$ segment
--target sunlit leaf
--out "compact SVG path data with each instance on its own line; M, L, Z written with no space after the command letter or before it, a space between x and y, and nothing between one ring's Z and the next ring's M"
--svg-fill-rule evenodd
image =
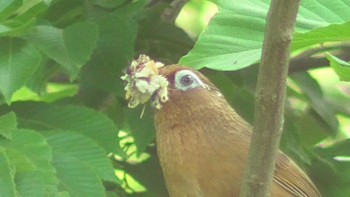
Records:
M180 63L189 66L199 69L205 67L220 70L237 70L258 62L260 58L263 38L265 27L266 16L270 1L268 0L254 0L246 1L219 0L215 1L219 7L219 11L210 22L208 27L200 36L193 49L185 56L181 59ZM350 0L338 0L334 1L326 0L309 0L305 1L301 1L301 6L299 12L296 27L295 42L295 48L298 48L319 43L335 41L344 41L349 40L349 23L345 23L350 20L350 15L347 13L350 8ZM338 25L330 25L332 24L340 24Z
M61 85L55 84L48 84L48 89L54 89L52 90L47 90L50 91L42 95L40 95L32 90L26 87L21 88L13 94L13 96L11 100L11 102L22 101L41 101L50 103L64 98L71 97L72 97L77 94L78 90L78 89L77 85L73 85L69 84L60 86Z
M328 42L345 41L350 40L350 22L345 22L347 23L339 24L331 24L325 27L318 28L314 30L305 33L301 32L299 32L295 33L293 40L292 46L292 50L300 49L301 48L314 45L315 44L322 44Z
M4 96L7 103L9 103L11 99L13 93L18 89L24 85L40 66L41 59L41 55L39 51L32 45L22 40L13 38L0 38L0 90Z
M337 74L339 76L340 80L345 81L350 81L350 63L349 63L338 58L328 53L327 56L328 61L329 59L330 65Z

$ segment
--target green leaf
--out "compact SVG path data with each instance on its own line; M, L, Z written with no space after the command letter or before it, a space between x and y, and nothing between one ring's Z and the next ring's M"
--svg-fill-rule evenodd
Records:
M57 179L55 175L56 174L55 170L51 164L52 160L52 156L51 149L42 135L37 132L31 130L17 129L12 131L12 140L5 140L7 139L0 140L0 146L9 159L10 163L15 169L15 183L18 194L22 196L34 197L49 196L56 192L57 184Z
M336 115L331 107L328 103L323 97L323 93L322 90L316 80L311 77L308 73L296 73L291 76L291 77L299 86L303 91L308 98L312 107L315 111L330 127L334 132L337 131L338 126L339 124Z
M13 18L11 17L0 24L0 36L9 36L13 37L17 36L22 36L23 34L27 34L29 30L35 23L39 14L40 14L47 10L47 6L45 3L41 2L29 1L31 2L26 2L23 6L16 11L16 13L12 13L15 17Z
M104 149L91 139L79 133L74 132L62 131L54 131L53 133L47 136L48 143L49 143L53 150L54 158L54 163L58 162L56 161L57 157L59 158L62 156L66 158L72 158L74 162L79 162L80 164L89 168L89 171L94 172L95 176L97 175L100 179L112 182L117 183L118 181L113 169L111 162L107 156Z
M119 76L121 76L122 72L132 59L136 35L137 25L135 21L129 17L124 17L119 14L119 12L115 12L99 18L96 22L98 26L100 34L96 50L88 64L82 69L82 84L103 90L107 92L115 92L119 90L119 94L122 95L123 84Z
M31 128L43 130L50 130L55 129L73 131L80 133L94 140L109 153L110 152L121 154L124 154L119 145L118 136L119 131L116 125L105 115L101 113L85 107L75 106L69 106L38 103L23 103L21 104L14 105L14 110L21 119L20 123L25 126Z
M9 113L4 115L0 117L0 135L1 135L6 138L10 140L12 139L12 133L11 135L12 129L17 129L17 119L15 113L11 112Z
M0 149L0 175L1 179L0 184L0 191L2 196L11 197L15 197L16 195L14 178L15 170L11 168L9 159L6 155L3 150Z
M10 103L11 97L14 92L25 84L35 72L39 68L41 60L41 55L39 51L32 45L24 41L19 39L6 38L0 39L0 90L4 96L7 103Z
M291 128L298 133L300 139L308 148L312 148L317 144L319 143L327 137L328 137L330 133L334 133L334 131L328 131L331 129L327 127L324 127L324 124L322 124L321 119L317 118L314 114L308 113L306 111L306 113L299 114L301 113L297 113L292 117L287 117L294 127L295 128ZM287 141L289 140L288 138Z
M142 107L138 107L137 109L126 109L125 112L127 120L128 120L130 133L131 135L134 139L137 150L138 155L142 153L150 143L154 140L155 136L155 129L153 123L154 123L153 119L152 110L149 106L145 109L144 114L142 111ZM142 118L141 117L142 112L143 114Z
M114 1L106 0L90 0L92 4L100 6L103 8L109 9L113 8L117 8L116 7L121 5L126 2L124 1L126 0L112 0Z
M330 64L330 65L339 77L341 81L350 81L350 63L344 61L328 53L327 54L327 59L329 60Z
M40 169L34 169L36 170L31 170L21 173L16 174L16 188L20 196L33 197L40 197L55 196L56 193L57 195L57 183L58 183L56 175L53 175L53 173L39 170Z
M57 175L59 179L63 189L68 191L71 197L82 197L80 196L88 197L105 196L105 192L102 183L99 178L97 174L93 172L90 168L80 161L75 158L70 157L66 155L62 154L63 155L56 155L54 159L54 165L57 171Z
M49 103L62 99L75 96L77 94L78 90L78 89L77 85L68 84L64 85L58 84L47 84L47 88L52 90L51 91L44 94L40 95L37 93L26 87L23 87L14 93L11 102L22 101L41 101Z
M22 4L22 0L2 0L4 1L0 1L0 21L5 19L9 16L13 14L13 12L17 10Z
M31 20L34 18L38 18L42 16L41 15L48 7L48 6L44 1L40 0L36 0L34 1L24 1L24 3L16 12L16 19L23 22Z
M68 27L63 29L59 29L51 26L37 26L36 31L29 35L28 40L35 44L41 51L49 57L53 59L66 69L71 79L75 79L82 66L89 60L92 53L96 45L98 34L98 30L96 25L92 23L88 22L83 22L79 23L76 23Z
M170 23L165 22L161 17L164 10L169 8L167 4L161 4L148 9L147 9L143 16L142 20L139 21L139 27L137 39L136 48L140 51L136 51L139 53L143 53L160 61L166 64L171 64L178 61L184 55L192 48L194 43L184 31Z
M306 147L305 146L299 135L297 128L295 127L293 123L290 119L291 118L287 116L285 119L287 120L284 126L284 130L283 134L281 138L280 147L281 150L289 156L297 163L299 167L304 168L305 164L310 165L311 161L311 160L310 156L306 150L310 149Z
M266 16L270 1L268 0L252 0L248 1L228 0L216 0L219 7L219 11L206 29L200 36L193 49L185 56L180 61L181 64L193 67L198 69L205 67L220 70L237 70L258 62L260 58L265 25ZM337 0L333 1L327 0L309 0L302 1L296 25L296 32L301 34L296 34L294 39L297 42L295 48L307 46L312 44L334 41L344 41L349 40L349 24L347 23L350 19L348 12L350 8L350 0ZM320 35L325 34L316 39L314 35ZM331 24L343 24L339 26L329 25ZM308 40L310 37L315 39Z
M13 37L15 36L19 36L20 34L27 33L28 29L32 27L32 25L36 22L35 19L27 21L24 23L15 19L14 19L5 24L0 24L0 36L9 36Z
M314 162L310 168L313 179L318 187L322 193L324 197L334 197L332 196L346 197L350 195L350 188L348 187L350 183L350 139L345 140L326 147L320 147L316 149L316 151L320 157L318 161Z
M317 44L321 44L327 42L338 42L346 41L350 40L350 22L345 22L347 23L339 24L332 24L325 27L318 28L312 31L307 32L305 33L301 33L299 32L295 33L293 37L292 50L296 50L304 47L311 46Z
M151 197L160 196L165 197L169 196L165 186L165 182L163 176L159 162L155 152L156 152L155 148L152 149L153 152L152 157L141 163L137 164L126 164L125 169L126 172L128 173L139 182L148 189L147 190L147 191L134 196Z
M350 157L350 139L345 139L345 140L338 142L329 146L322 148L321 147L317 149L317 150L321 156L326 158L329 159L335 159L336 156ZM348 160L349 164L350 166L350 163ZM338 160L337 158L336 160Z
M238 73L234 73L238 75L231 77L233 76L230 77L223 72L215 71L206 71L206 76L214 83L216 87L218 87L223 94L226 99L233 107L237 113L241 116L247 121L251 123L253 122L254 106L254 94L243 87L240 87L231 80L232 78L236 79L240 77ZM248 79L246 80L250 80L252 79Z
M53 173L53 169L50 163L52 158L51 150L46 141L44 137L39 133L31 130L25 129L17 129L12 131L13 139L11 140L0 140L0 146L4 148L13 150L27 158L31 162L32 166L41 170L52 171ZM21 171L22 168L17 167L17 171Z

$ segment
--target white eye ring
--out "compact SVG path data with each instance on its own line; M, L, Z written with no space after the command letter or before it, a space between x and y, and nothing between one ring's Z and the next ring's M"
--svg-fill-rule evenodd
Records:
M199 87L206 88L206 86L199 78L196 74L189 70L179 70L175 75L175 87L180 90L187 91L187 90Z

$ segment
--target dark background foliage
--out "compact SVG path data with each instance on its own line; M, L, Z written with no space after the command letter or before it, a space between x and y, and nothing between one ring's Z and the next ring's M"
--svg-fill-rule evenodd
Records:
M175 2L139 0L135 1L113 0L0 0L0 113L0 193L5 196L111 196L167 196L156 153L153 124L152 109L146 105L144 116L140 118L142 108L128 109L124 97L123 82L120 78L128 64L141 53L168 64L178 63L199 69L217 85L238 113L252 123L254 106L254 91L269 0L220 0L209 2L201 0L192 0L185 5L175 23L164 16ZM350 97L350 66L349 61L350 41L350 0L304 0L301 6L293 42L285 117L285 129L280 148L295 160L312 178L324 196L350 196ZM217 11L207 26L208 18Z

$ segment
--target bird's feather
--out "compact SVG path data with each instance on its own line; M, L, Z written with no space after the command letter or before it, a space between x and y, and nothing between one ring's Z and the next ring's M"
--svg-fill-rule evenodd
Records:
M216 196L220 197L231 196L239 196L244 169L248 153L251 131L251 126L245 121L233 110L217 88L204 76L197 71L176 65L162 67L159 73L169 81L169 100L163 104L162 108L156 111L155 118L158 152L161 164L169 192L172 197L183 196ZM284 153L278 152L276 160L276 164L274 180L271 193L273 197L289 197L319 197L321 196L312 182L302 170L291 160ZM174 86L175 82L175 76L177 72L185 69L190 70L197 75L206 86L205 88L199 88L186 91L179 90Z

